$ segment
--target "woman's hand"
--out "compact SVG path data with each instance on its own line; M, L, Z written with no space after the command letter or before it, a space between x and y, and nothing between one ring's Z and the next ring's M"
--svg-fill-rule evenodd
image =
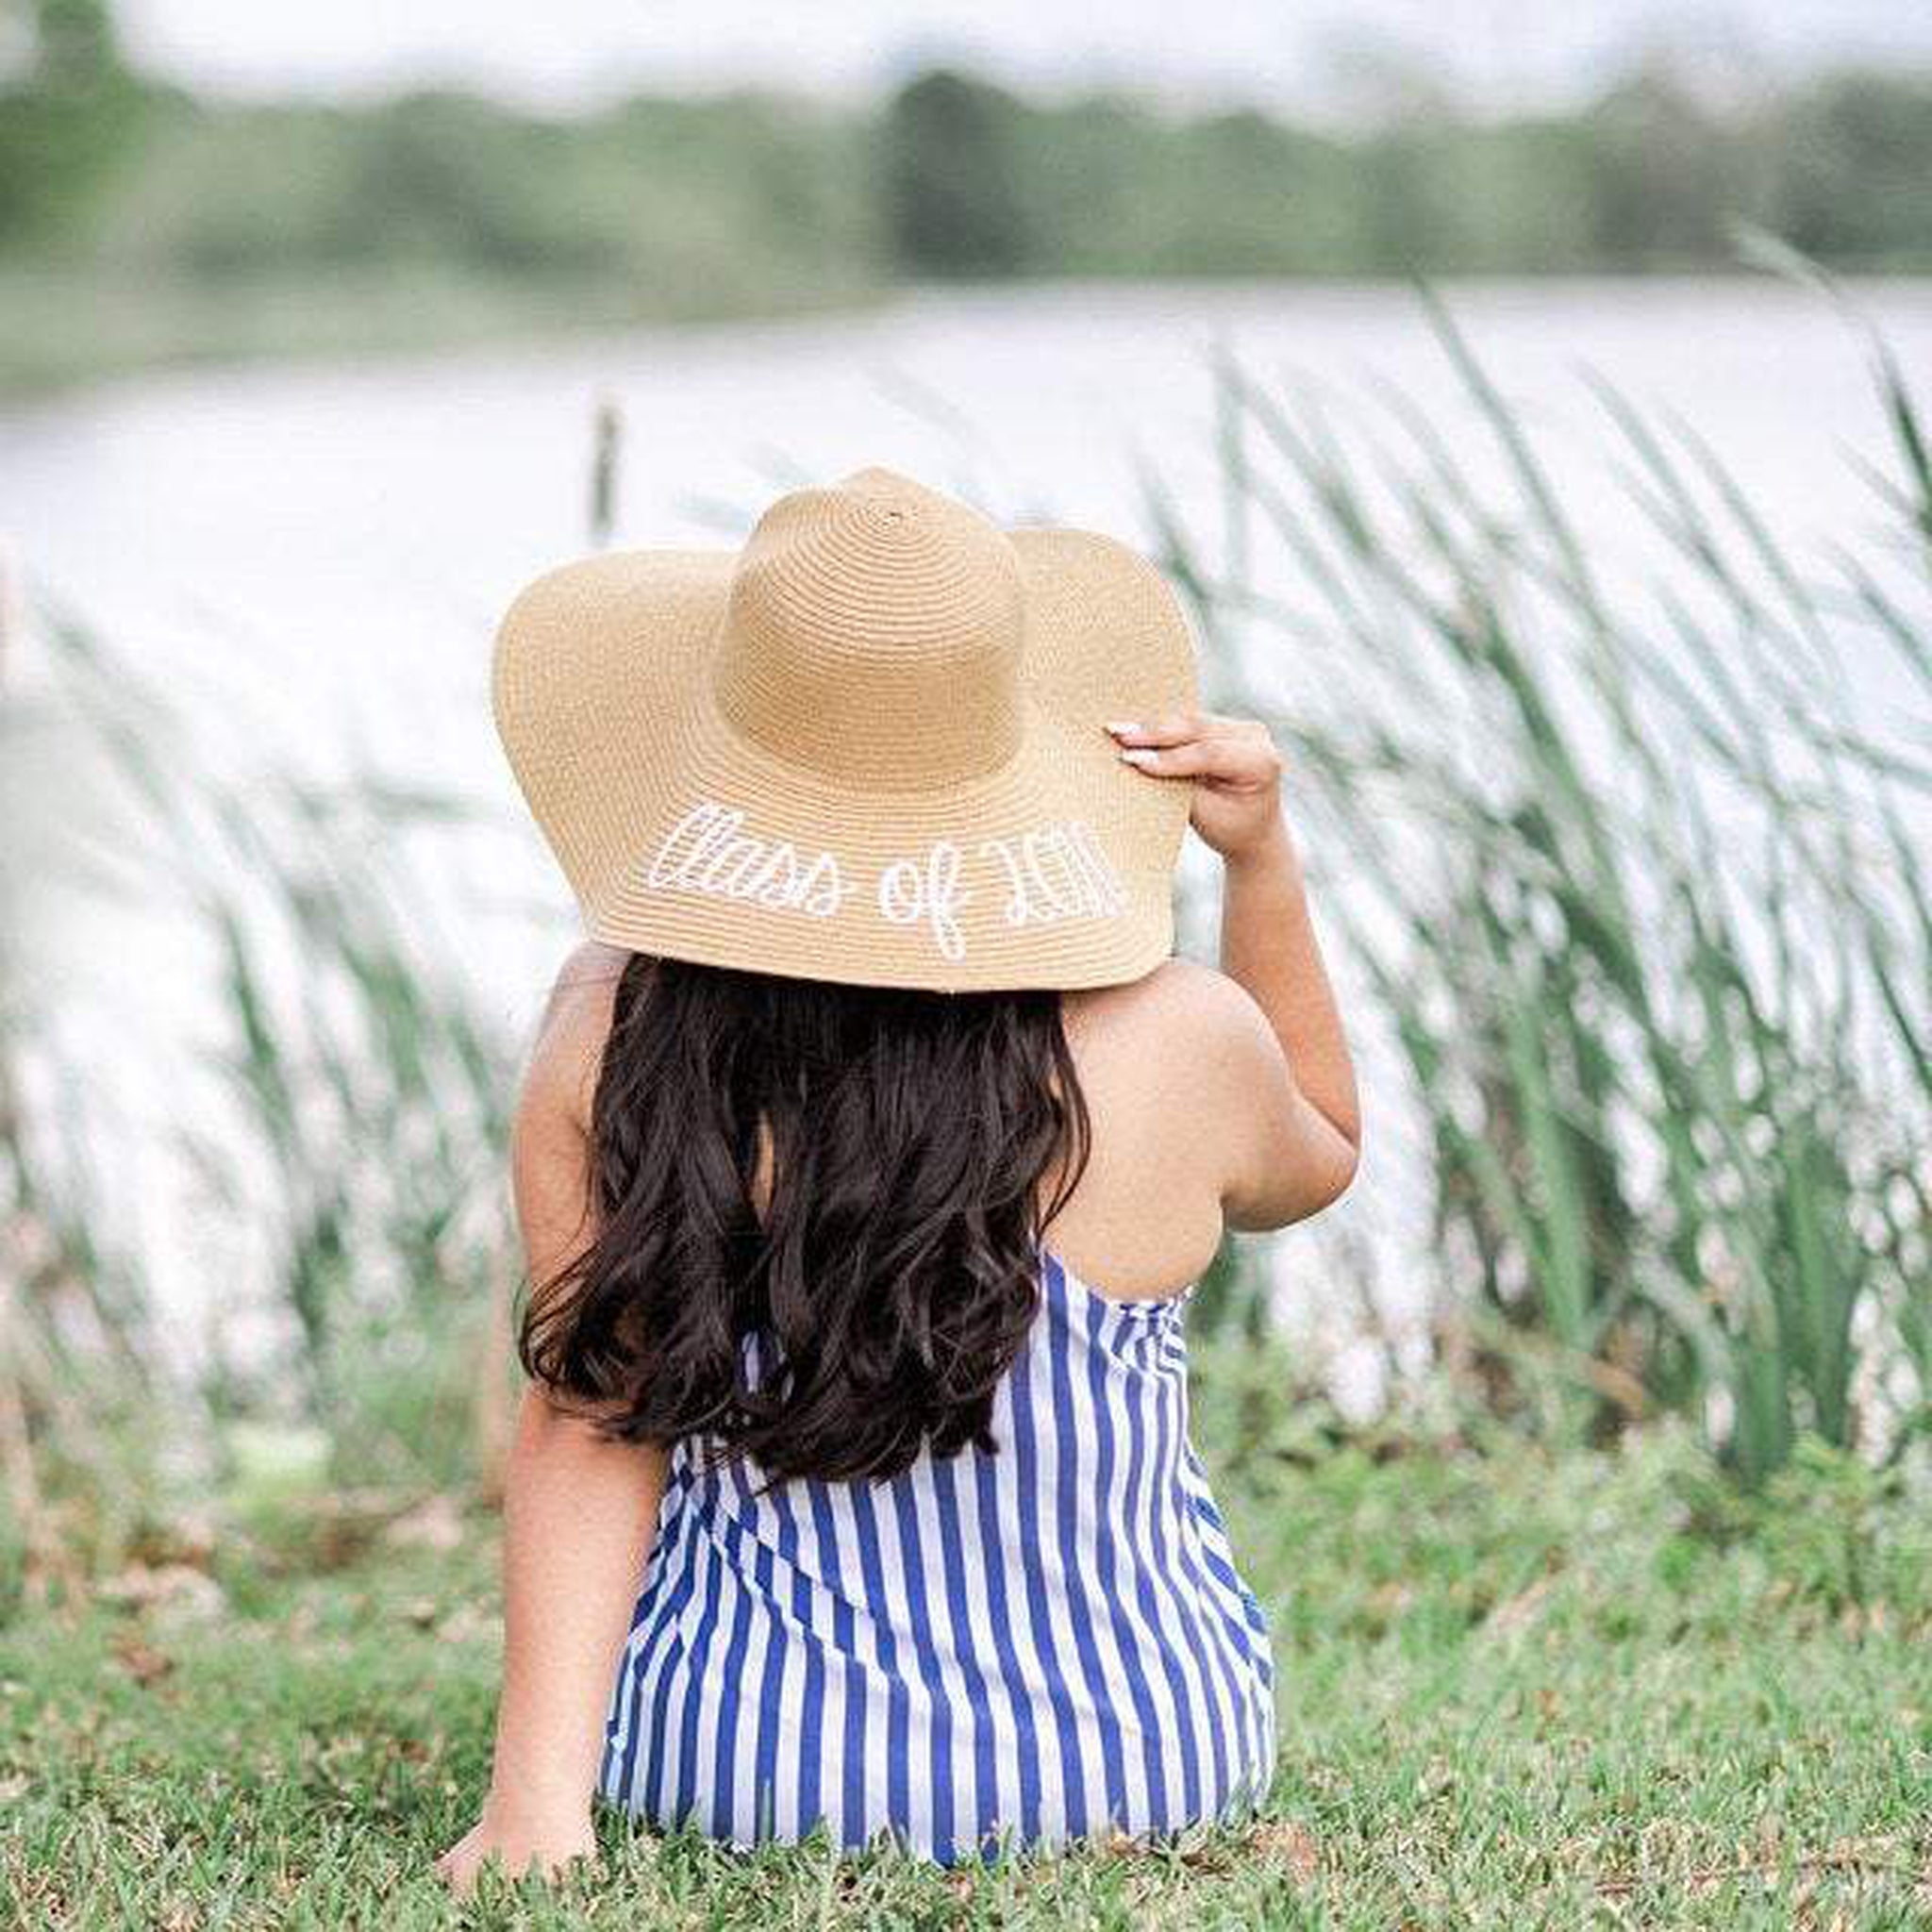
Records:
M597 1846L588 1803L552 1807L502 1803L493 1792L486 1800L481 1817L466 1835L436 1860L433 1871L448 1883L458 1899L467 1896L475 1884L477 1873L487 1860L498 1860L506 1876L514 1878L533 1869L545 1877L556 1875L572 1858L584 1857L596 1865Z
M1287 837L1278 787L1284 764L1266 727L1257 722L1188 710L1140 723L1108 724L1124 759L1155 775L1194 778L1191 823L1202 840L1229 862L1242 859Z

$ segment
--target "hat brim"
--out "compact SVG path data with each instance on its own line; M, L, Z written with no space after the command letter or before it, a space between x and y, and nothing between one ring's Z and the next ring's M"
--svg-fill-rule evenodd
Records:
M984 774L941 790L879 791L791 764L737 732L718 708L708 666L737 561L732 550L640 550L591 558L545 574L516 598L498 631L492 679L495 720L516 777L575 893L590 935L630 951L792 976L951 991L1102 986L1140 978L1173 952L1173 877L1190 809L1191 780L1148 774L1123 761L1105 724L1193 708L1198 688L1191 633L1168 583L1144 557L1099 532L1024 525L1008 531L1021 566L1027 612L1021 678L1023 724L1013 755Z

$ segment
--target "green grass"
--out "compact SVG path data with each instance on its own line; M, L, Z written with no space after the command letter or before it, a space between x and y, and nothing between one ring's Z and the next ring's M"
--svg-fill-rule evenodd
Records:
M1388 1437L1304 1455L1307 1406L1259 1428L1241 1403L1204 1390L1197 1427L1246 1568L1271 1608L1281 1672L1282 1756L1265 1823L1240 1832L1195 1831L1164 1854L1098 1852L970 1875L940 1874L883 1850L842 1860L826 1847L736 1854L603 1820L604 1871L552 1893L486 1882L469 1923L604 1925L1662 1926L1924 1925L1932 1918L1932 1544L1921 1498L1830 1452L1807 1452L1767 1498L1744 1499L1717 1481L1687 1431L1660 1426L1616 1452L1482 1454L1468 1444ZM32 1609L0 1633L0 1897L6 1924L90 1926L429 1925L458 1918L427 1867L471 1820L486 1776L497 1660L493 1519L472 1509L450 1549L394 1541L351 1503L221 1535L205 1559L224 1600Z

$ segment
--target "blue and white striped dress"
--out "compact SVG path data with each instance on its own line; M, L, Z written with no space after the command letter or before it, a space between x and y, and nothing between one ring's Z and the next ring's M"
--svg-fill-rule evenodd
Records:
M858 1848L882 1831L941 1864L1120 1831L1155 1836L1204 1819L1249 1816L1270 1785L1276 1742L1268 1618L1241 1577L1190 1435L1184 1312L1196 1289L1167 1300L1110 1301L1041 1247L1042 1312L996 1395L991 1424L1000 1453L921 1457L889 1484L792 1479L756 1498L743 1470L704 1474L678 1444L608 1712L598 1795L666 1828L692 1819L706 1836L740 1845L804 1838L822 1818L833 1842Z

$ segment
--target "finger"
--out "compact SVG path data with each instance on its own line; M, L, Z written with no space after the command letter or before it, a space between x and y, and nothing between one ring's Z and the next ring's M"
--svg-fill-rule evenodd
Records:
M1166 746L1178 744L1205 735L1217 721L1198 711L1180 710L1163 714L1150 720L1110 722L1105 727L1121 744Z
M1123 746L1118 756L1141 769L1164 775L1199 775L1234 785L1259 785L1279 777L1281 763L1278 752L1264 734L1234 725L1224 732L1167 746Z
M1216 748L1206 741L1196 741L1167 746L1135 746L1123 748L1119 755L1123 760L1144 772L1162 776L1222 775Z

